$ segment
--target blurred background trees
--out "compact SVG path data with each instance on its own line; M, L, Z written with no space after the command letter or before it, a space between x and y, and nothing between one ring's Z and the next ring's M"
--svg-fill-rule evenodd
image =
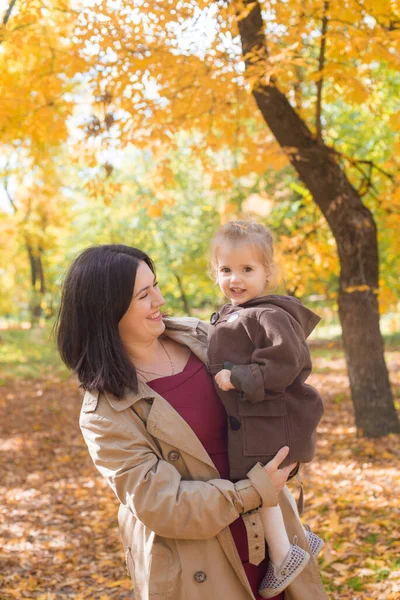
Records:
M377 297L381 313L398 310L399 286L399 107L400 6L398 0L350 0L342 4L318 0L302 3L297 0L252 2L158 1L113 2L109 0L13 0L0 3L3 24L0 30L0 177L1 269L0 310L6 322L51 320L57 307L61 277L70 261L83 248L96 243L125 243L142 247L155 259L170 311L207 316L221 298L208 275L207 251L211 235L220 223L245 212L270 226L275 233L282 275L280 291L322 304L321 311L336 313L340 294L351 297L351 305L342 297L341 319L348 322L345 345L359 430L373 436L398 429L377 330ZM380 273L373 264L374 248L367 241L376 225ZM370 305L374 332L363 338L363 322ZM343 181L359 204L355 213L348 209ZM344 230L346 241L340 266L336 244ZM289 123L291 114L310 147L306 147ZM333 209L344 217L334 227L329 217ZM356 314L363 315L354 338ZM364 281L363 264L372 270ZM310 148L308 172L303 168ZM366 372L373 378L362 385ZM350 273L343 278L344 265Z

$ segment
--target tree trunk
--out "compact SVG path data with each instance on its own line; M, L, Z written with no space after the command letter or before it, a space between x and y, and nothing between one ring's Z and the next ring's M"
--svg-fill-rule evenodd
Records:
M31 299L30 303L31 319L31 325L34 326L38 321L42 315L42 309L41 307L43 296L46 292L44 274L41 255L43 251L39 248L36 254L27 240L26 242L26 246L29 258L31 271Z
M319 140L315 139L305 123L295 111L284 94L279 91L274 81L264 84L260 76L259 83L253 89L253 95L266 123L326 218L337 244L340 264L339 310L357 428L360 433L369 437L378 437L393 432L400 432L400 426L395 410L387 371L384 359L383 342L379 327L379 316L377 296L379 275L379 266L376 227L371 213L363 204L359 195L338 164L333 150ZM245 0L240 6L254 4L248 15L238 21L244 60L249 74L266 72L268 61L268 54L259 2Z
M177 281L181 296L181 298L183 305L185 313L189 316L191 315L191 309L189 301L185 292L181 277L174 273L174 275Z
M369 437L379 437L393 432L398 433L400 429L395 410L385 361L383 343L379 328L379 315L376 295L371 292L355 292L350 294L339 290L339 312L343 333L343 339L358 432Z

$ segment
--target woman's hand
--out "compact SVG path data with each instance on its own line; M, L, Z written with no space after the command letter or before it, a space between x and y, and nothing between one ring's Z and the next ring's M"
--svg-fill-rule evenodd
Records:
M287 481L289 475L291 471L295 468L297 463L293 463L279 470L279 465L284 461L287 456L289 452L289 447L285 446L286 447L281 448L273 459L264 466L264 468L276 490L277 494L281 492L285 485Z
M223 391L227 391L231 389L235 389L232 383L231 382L231 371L227 369L224 369L220 371L215 375L215 380L219 388L223 390Z

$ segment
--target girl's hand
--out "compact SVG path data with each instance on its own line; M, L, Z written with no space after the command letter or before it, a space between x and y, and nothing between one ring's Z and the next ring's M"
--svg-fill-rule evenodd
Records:
M283 468L279 470L279 465L284 461L287 456L289 452L289 447L285 446L286 447L281 448L273 459L264 466L264 468L274 486L278 495L282 491L287 481L288 477L290 473L295 467L297 463L294 463Z
M215 380L219 388L224 391L227 391L231 389L235 389L231 382L231 371L227 369L224 369L220 371L215 375Z

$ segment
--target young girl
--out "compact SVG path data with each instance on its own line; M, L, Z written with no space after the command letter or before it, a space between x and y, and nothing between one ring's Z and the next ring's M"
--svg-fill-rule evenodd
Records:
M265 295L274 270L272 235L264 226L251 222L237 221L224 225L217 233L212 242L212 267L221 291L231 301L211 316L208 356L209 369L214 376L218 392L227 412L229 425L228 444L231 479L241 479L258 461L265 465L283 445L291 450L284 464L310 462L314 456L316 427L323 413L322 401L317 391L305 382L311 371L311 361L306 339L319 321L318 317L295 298L275 295ZM260 509L270 560L258 593L262 598L271 598L283 591L305 567L310 558L309 553L290 541L285 530L280 505ZM324 542L312 532L306 531L310 552L316 557Z

